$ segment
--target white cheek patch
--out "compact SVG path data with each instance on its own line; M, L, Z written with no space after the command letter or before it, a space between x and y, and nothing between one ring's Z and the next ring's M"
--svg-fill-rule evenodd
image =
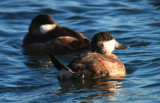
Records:
M108 51L112 52L115 48L116 44L116 41L114 39L103 43L104 48L107 52Z
M53 29L56 27L56 24L44 24L46 25L41 25L40 27L40 31L43 35L44 34Z

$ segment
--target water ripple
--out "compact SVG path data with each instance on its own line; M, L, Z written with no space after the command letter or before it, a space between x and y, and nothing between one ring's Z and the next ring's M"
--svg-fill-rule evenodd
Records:
M160 16L160 6L159 1L143 0L127 0L115 1L111 0L101 1L97 0L93 1L86 0L82 2L79 0L75 1L71 0L63 1L65 0L44 0L46 1L34 0L30 1L26 0L16 0L12 1L4 0L0 4L0 44L0 82L1 80L0 89L0 102L40 102L113 102L158 102L160 101L159 97L160 93L158 90L160 86L159 79L160 69L159 71L160 59L160 41L160 22L159 24ZM22 41L25 34L27 33L30 22L37 14L47 14L53 17L56 23L83 33L91 40L93 35L101 31L107 31L113 35L117 40L123 44L130 45L131 48L123 50L115 50L114 52L124 64L127 71L127 75L125 78L117 79L102 78L93 80L83 81L60 81L58 78L58 71L49 60L47 55L44 53L32 51L32 52L25 51L22 47ZM66 65L72 60L80 54L71 54L69 55L57 56L60 61Z

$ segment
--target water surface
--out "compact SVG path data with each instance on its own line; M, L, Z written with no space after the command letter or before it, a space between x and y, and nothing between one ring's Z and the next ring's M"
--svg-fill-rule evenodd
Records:
M160 97L160 66L159 68L160 62L160 28L160 3L155 0L96 0L92 1L88 0L80 1L82 0L66 0L68 1L60 0L13 0L15 1L7 0L3 0L0 4L0 67L0 102L10 102L14 103L22 102L26 103L53 102L67 103L74 102L95 102L93 103L102 102L133 102L143 103L160 102L159 95ZM55 19L56 23L83 33L90 39L97 33L101 31L107 31L110 33L120 42L131 46L131 49L113 51L125 65L127 70L127 76L122 79L107 79L105 78L93 80L89 80L85 82L69 81L62 82L58 80L58 71L49 61L48 56L37 53L33 55L24 51L22 47L22 42L23 38L28 31L29 24L34 17L40 13L49 15ZM71 54L57 57L66 65L73 59L79 55L76 54Z

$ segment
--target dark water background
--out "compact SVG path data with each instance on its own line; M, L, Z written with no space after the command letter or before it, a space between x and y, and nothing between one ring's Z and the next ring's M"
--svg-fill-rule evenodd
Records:
M145 103L160 102L160 51L160 0L3 0L0 4L0 102L25 103L34 103L57 102L63 103L64 102L68 103L73 102L90 102L94 103L103 102L127 102ZM22 46L22 40L28 29L28 27L33 17L41 13L47 14L54 18L57 24L59 24L83 33L90 39L97 33L101 31L107 31L113 35L119 42L130 45L131 49L113 51L125 65L127 70L127 76L123 79L116 80L101 79L89 81L81 83L65 82L60 82L57 76L58 72L49 61L48 57L44 55L30 55L24 52ZM65 64L67 64L78 55L70 54L72 55L58 56L58 58Z

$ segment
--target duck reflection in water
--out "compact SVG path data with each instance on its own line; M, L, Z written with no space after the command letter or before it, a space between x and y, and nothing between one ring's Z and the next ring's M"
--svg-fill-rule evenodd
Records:
M115 94L116 95L120 95L120 92L123 91L123 88L120 87L122 86L124 81L123 78L116 78L112 79L114 78L102 77L104 78L88 79L80 81L79 81L76 79L64 80L66 81L62 80L59 79L60 87L61 85L60 94L69 93L73 93L78 94L82 93L83 95L83 93L86 95L78 99L87 100L90 98L106 98L106 100L111 101L109 100L113 101L111 100L116 100Z

